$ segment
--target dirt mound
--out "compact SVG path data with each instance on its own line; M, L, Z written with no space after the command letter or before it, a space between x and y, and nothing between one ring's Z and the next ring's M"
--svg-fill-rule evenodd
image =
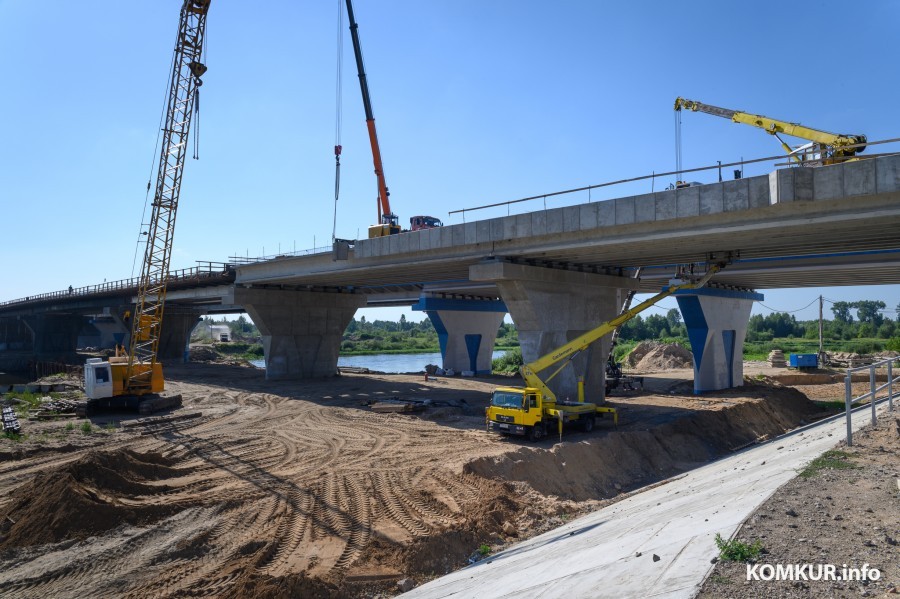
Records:
M142 454L128 450L112 452L92 452L77 461L40 474L14 491L11 504L6 513L6 529L0 539L0 549L56 542L73 538L81 539L101 533L125 523L138 524L153 522L182 509L185 505L175 506L154 500L154 496L166 493L171 487L150 483L182 474L160 454Z
M626 361L631 368L644 372L693 367L693 357L689 350L677 344L665 344L654 341L645 341L640 343L628 354Z
M212 346L206 345L191 345L189 350L190 354L190 362L201 362L216 363L220 358L220 356Z
M465 466L465 471L486 477L525 482L540 493L578 501L614 497L620 490L639 487L684 471L761 438L778 435L796 426L805 418L821 410L797 390L750 384L735 390L755 400L717 411L694 412L652 430L619 432L583 442L558 444L551 449L524 448L504 455L473 460Z

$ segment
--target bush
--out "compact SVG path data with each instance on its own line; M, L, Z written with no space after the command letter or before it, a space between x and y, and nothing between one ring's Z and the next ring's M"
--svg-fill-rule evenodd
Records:
M517 372L520 366L524 364L520 347L505 352L503 356L492 361L492 371L497 372L508 373Z
M93 429L91 423L88 421L86 421L82 423L81 428L81 432L86 435L91 434Z
M762 546L761 541L757 540L753 544L749 544L733 539L726 542L718 532L715 537L715 542L720 552L719 556L723 561L752 562L756 560L762 550Z

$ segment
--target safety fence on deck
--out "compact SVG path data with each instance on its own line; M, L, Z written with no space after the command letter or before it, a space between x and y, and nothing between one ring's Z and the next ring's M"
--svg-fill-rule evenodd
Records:
M140 283L140 277L131 278L80 287L70 287L65 290L49 292L1 302L0 307L17 304L65 298L103 294L136 292ZM167 284L195 282L199 283L210 280L230 276L233 272L234 265L229 263L209 262L199 262L200 266L170 271L167 280Z
M865 366L847 369L845 380L845 396L847 439L847 445L852 446L851 412L853 408L853 404L866 399L870 399L872 426L877 425L876 404L876 399L881 391L887 389L887 399L889 407L889 411L893 412L893 392L894 384L900 382L900 375L895 379L893 375L895 361L900 365L900 357L893 357ZM852 386L852 373L869 371L870 386L869 391L857 397L853 397ZM880 386L876 386L876 371L880 368L886 368L887 374L887 382Z

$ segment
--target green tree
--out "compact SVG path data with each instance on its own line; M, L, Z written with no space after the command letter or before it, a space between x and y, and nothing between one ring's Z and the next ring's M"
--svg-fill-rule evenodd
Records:
M831 308L834 315L835 320L848 324L852 324L853 320L849 310L854 307L852 303L841 301L839 302L835 302Z
M671 308L666 314L666 318L669 323L670 328L674 328L679 327L682 323L681 315L679 309L675 308Z
M884 339L890 339L898 329L894 322L888 319L885 319L882 325L878 328L877 333L877 337Z
M878 300L861 300L852 304L856 309L858 318L860 322L870 324L875 329L880 326L884 319L880 311L886 308L886 302Z

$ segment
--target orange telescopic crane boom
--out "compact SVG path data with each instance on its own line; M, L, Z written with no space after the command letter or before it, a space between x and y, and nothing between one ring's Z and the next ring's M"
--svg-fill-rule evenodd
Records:
M351 0L346 0L347 9L351 35L365 113L367 126L374 164L374 171L377 179L378 201L378 224L369 227L369 238L399 233L400 229L397 215L390 210L389 193L386 183L370 97L359 38L358 25L355 19Z

